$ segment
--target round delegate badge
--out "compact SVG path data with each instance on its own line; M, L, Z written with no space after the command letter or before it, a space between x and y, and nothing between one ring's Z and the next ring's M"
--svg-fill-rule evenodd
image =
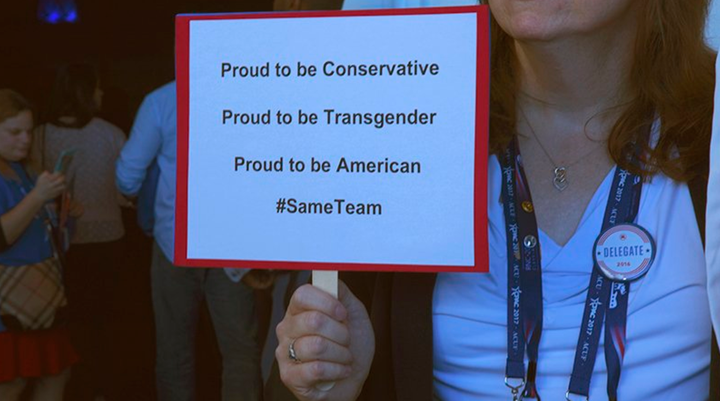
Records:
M593 258L603 275L612 280L628 282L633 281L643 276L650 268L654 260L656 253L655 243L651 235L643 228L634 224L619 224L608 229L599 236L594 245Z

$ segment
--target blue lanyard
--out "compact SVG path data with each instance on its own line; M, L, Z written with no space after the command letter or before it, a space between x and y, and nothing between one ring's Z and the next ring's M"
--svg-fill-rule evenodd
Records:
M508 356L506 366L506 385L511 389L514 399L518 399L518 389L523 388L522 398L539 398L535 384L539 346L543 323L541 257L538 236L538 231L529 189L519 153L517 149L517 145L514 141L505 152L503 163L503 194L508 248ZM525 351L528 356L528 371L526 376L524 361Z
M512 391L514 400L519 400L518 389L523 388L522 398L533 398L541 400L536 388L537 366L539 343L542 332L543 311L540 249L534 209L516 140L506 150L501 161L503 178L502 193L506 226L508 257L508 352L505 383ZM588 398L591 378L599 342L601 324L605 321L605 353L608 372L608 383L607 390L610 400L617 400L617 390L624 353L628 298L630 287L629 282L615 282L604 277L599 271L598 266L593 267L567 398L571 399L571 395L579 395L584 399ZM615 172L601 232L617 224L633 222L637 215L642 185L642 178L618 167ZM527 351L529 369L525 375L524 355Z
M608 379L607 391L610 400L616 400L618 386L626 339L625 333L630 282L615 282L604 277L599 271L598 266L593 267L586 303L567 398L574 394L588 399L590 382L598 348L600 333L600 327L605 317L605 350ZM615 174L603 221L602 231L621 223L630 223L635 221L638 211L642 185L642 178L618 167Z

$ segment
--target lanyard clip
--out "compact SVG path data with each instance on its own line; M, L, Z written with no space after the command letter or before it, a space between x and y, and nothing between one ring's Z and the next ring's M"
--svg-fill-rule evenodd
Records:
M525 386L526 382L524 378L513 378L506 376L505 379L505 384L511 391L513 397L511 401L519 401L523 398L520 394L520 389Z
M573 401L577 400L582 401L589 401L589 396L584 396L580 394L572 393L568 390L566 393L566 400L569 401Z

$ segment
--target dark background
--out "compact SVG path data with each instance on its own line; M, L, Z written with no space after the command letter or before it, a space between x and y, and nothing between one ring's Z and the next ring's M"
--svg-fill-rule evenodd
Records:
M246 12L271 11L273 0L113 0L76 0L79 18L75 24L47 24L38 19L38 0L0 0L0 88L12 88L27 97L41 110L49 97L57 66L70 62L91 62L98 67L104 93L102 117L118 126L128 135L136 111L144 96L155 88L174 79L174 16L179 13ZM113 317L113 342L106 356L107 364L103 370L113 383L106 396L108 401L122 400L151 401L155 400L154 369L155 343L149 272L152 240L141 233L136 226L134 210L125 210L123 216L127 233L125 239L126 255L122 269L117 275L112 309L106 312ZM220 358L209 318L205 313L201 318L197 347L198 400L211 401L220 400ZM85 393L94 386L76 374L66 390L66 400L89 401Z
M38 19L38 0L1 0L0 5L0 88L11 88L20 92L38 106L43 105L52 87L55 69L59 64L74 61L90 61L97 65L101 73L102 87L106 94L103 116L127 132L135 112L144 95L174 78L174 16L179 13L244 12L271 11L273 0L76 0L79 18L75 24L46 24Z

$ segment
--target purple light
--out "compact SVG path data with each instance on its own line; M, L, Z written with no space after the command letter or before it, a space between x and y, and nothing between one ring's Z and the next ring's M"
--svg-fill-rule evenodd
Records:
M46 23L47 22L51 24L57 24L61 19L61 15L59 11L52 11L46 15L44 19Z
M77 6L74 0L39 0L38 7L38 17L41 21L52 24L65 23L73 23L77 22L78 18Z
M78 17L77 12L76 10L71 10L71 11L67 13L65 17L65 21L69 23L73 23L77 21Z

